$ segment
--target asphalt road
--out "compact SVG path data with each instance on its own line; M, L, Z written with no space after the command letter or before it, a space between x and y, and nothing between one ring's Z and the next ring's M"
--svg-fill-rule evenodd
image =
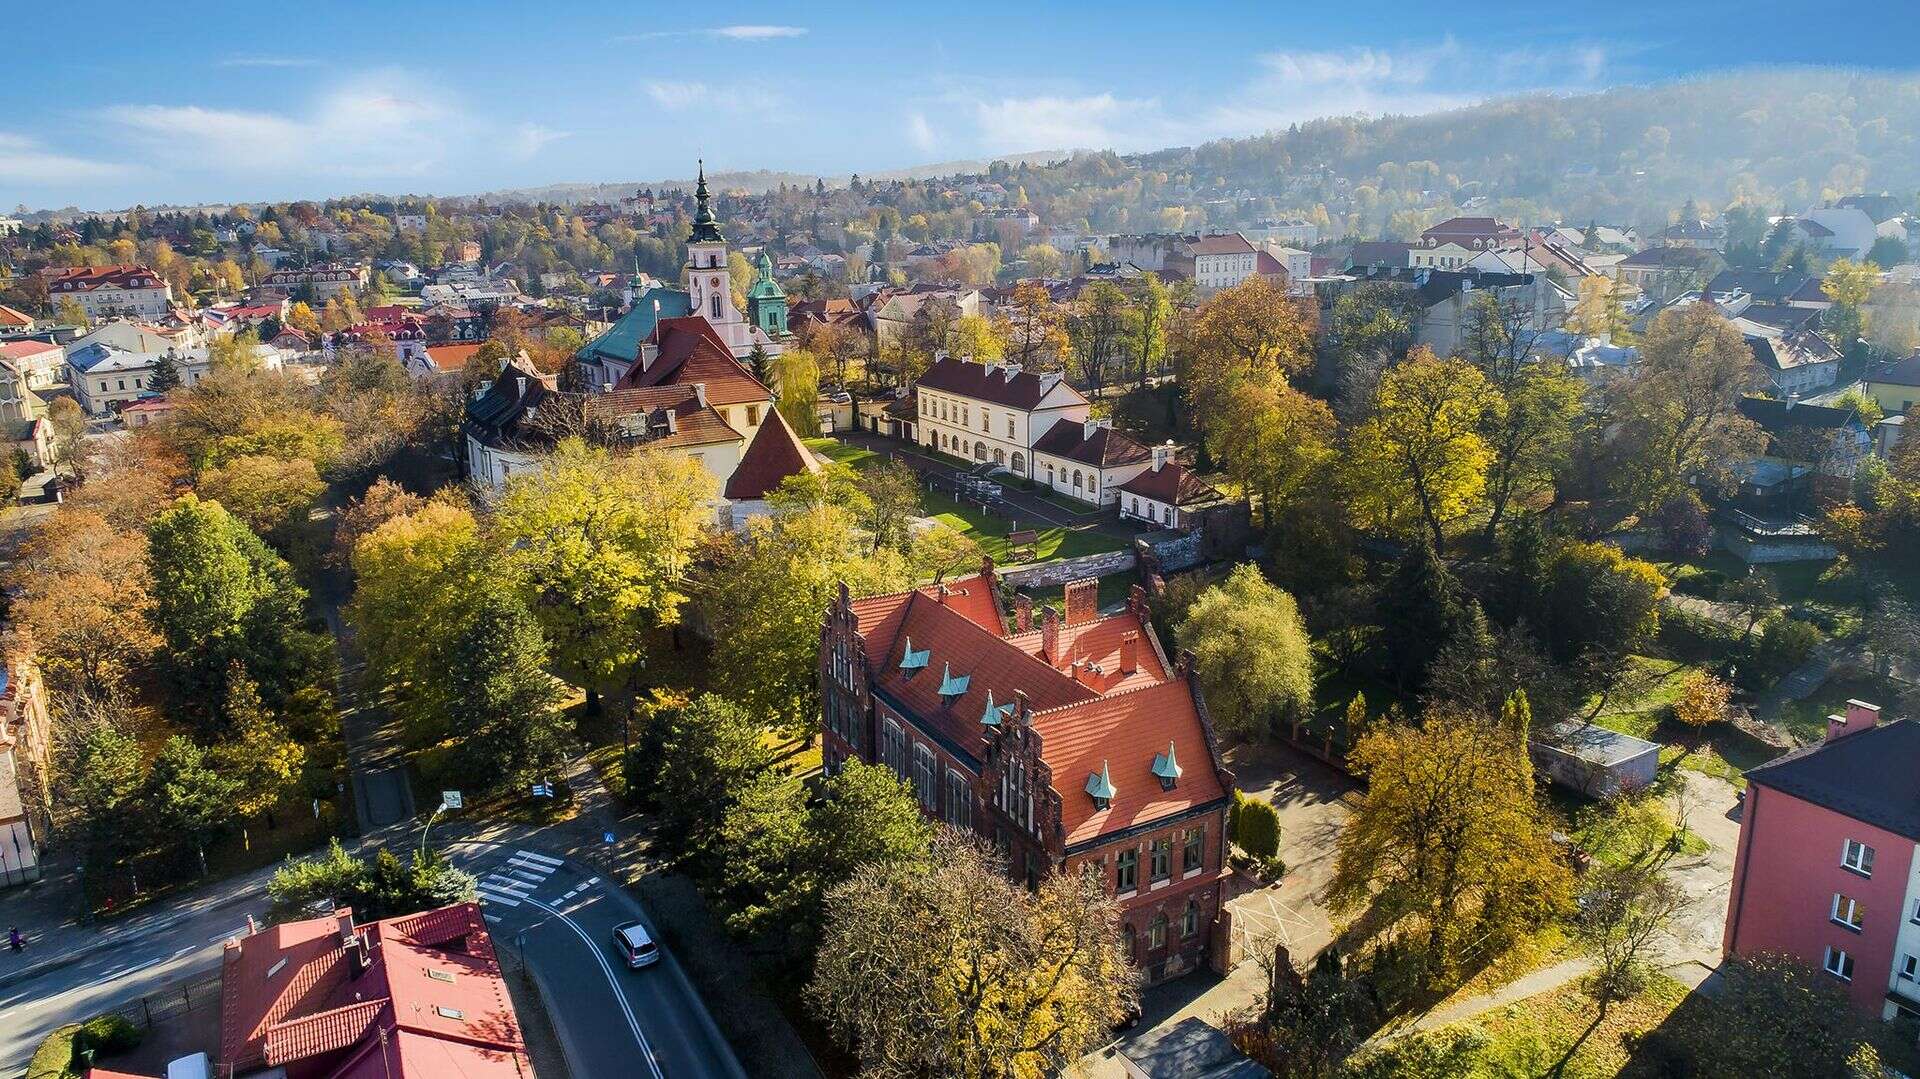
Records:
M219 969L223 940L247 932L247 915L263 916L266 904L264 898L201 911L133 936L120 945L0 989L0 1076L21 1076L40 1041L58 1027L212 975Z
M639 970L628 970L612 949L612 927L638 918L654 930L654 923L631 894L587 870L539 851L469 848L455 860L479 877L488 921L498 947L523 957L540 987L575 1078L619 1075L647 1079L745 1079L744 1071L670 950L663 948L662 962Z

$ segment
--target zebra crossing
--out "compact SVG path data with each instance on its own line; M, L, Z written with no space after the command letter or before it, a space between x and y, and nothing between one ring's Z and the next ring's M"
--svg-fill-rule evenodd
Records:
M524 850L518 850L493 871L480 879L477 884L477 891L488 904L506 907L515 907L528 900L536 889L564 864L560 859Z

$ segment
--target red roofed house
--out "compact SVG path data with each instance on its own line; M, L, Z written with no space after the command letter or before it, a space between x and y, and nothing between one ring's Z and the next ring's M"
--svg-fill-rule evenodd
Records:
M50 801L51 727L43 680L31 654L10 644L7 653L0 657L0 889L39 879L42 873L38 856L50 833Z
M224 1077L276 1070L288 1079L408 1079L468 1077L530 1079L533 1075L513 1007L479 907L463 904L358 926L347 908L331 916L280 924L228 942L223 956L221 1036L216 1072Z
M0 303L0 329L8 330L31 329L35 324L35 319L31 316L12 307Z
M1202 293L1208 293L1240 284L1259 272L1257 251L1239 232L1201 237L1186 244L1192 263L1193 280Z
M1200 479L1176 460L1173 442L1169 442L1151 449L1151 465L1118 487L1119 514L1122 518L1141 520L1171 529L1190 527L1194 522L1192 516L1205 507L1222 501L1222 493Z
M820 655L825 765L832 772L852 758L887 766L910 783L926 815L988 838L1007 854L1011 871L1031 882L1050 872L1096 871L1120 904L1124 936L1134 961L1153 982L1193 970L1209 953L1215 921L1228 892L1226 812L1234 782L1221 757L1189 656L1170 662L1147 620L1144 591L1136 588L1125 612L1101 618L1092 579L1067 585L1064 616L1044 607L1036 627L1031 607L1023 602L1008 632L991 562L977 575L896 594L854 598L843 587L825 614Z
M64 377L65 351L62 346L46 341L30 339L0 342L0 358L18 368L29 389L40 390L61 382Z
M70 299L78 303L90 320L97 321L117 315L143 319L160 319L170 314L173 302L171 288L165 279L147 267L135 265L113 265L100 267L71 267L41 271L47 283L50 302L56 306Z

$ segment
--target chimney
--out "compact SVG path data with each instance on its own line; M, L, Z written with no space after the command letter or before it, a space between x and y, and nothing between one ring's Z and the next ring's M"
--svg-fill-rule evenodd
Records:
M1796 391L1788 394L1785 400L1785 409L1790 411L1796 405L1799 395Z
M1060 658L1060 629L1059 618L1052 605L1046 605L1041 609L1042 658L1050 664L1058 666Z
M1022 689L1015 689L1015 713L1017 725L1024 728L1030 725L1031 710L1027 693Z
M1016 596L1014 603L1015 627L1016 632L1024 633L1033 630L1033 608L1031 598L1022 592Z
M703 408L707 406L707 385L703 382L693 383L695 399L699 407Z
M615 383L611 382L601 382L600 387L602 394L611 393L614 387Z
M1090 439L1101 426L1100 421L1090 418L1083 422L1083 439Z
M1829 742L1877 726L1881 706L1851 699L1847 702L1847 709L1844 715L1838 714L1830 715L1827 720L1828 726L1825 740Z
M1172 441L1168 440L1164 445L1156 445L1152 450L1152 470L1157 473L1164 467L1171 457L1174 447Z
M1097 579L1088 578L1070 582L1064 587L1065 624L1070 627L1094 621L1097 616Z
M1124 674L1134 673L1138 668L1137 658L1139 634L1129 630L1121 638L1119 657L1119 669Z

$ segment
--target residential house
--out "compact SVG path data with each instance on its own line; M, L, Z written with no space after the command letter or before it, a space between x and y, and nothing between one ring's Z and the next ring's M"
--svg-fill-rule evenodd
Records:
M164 316L173 308L173 296L170 284L153 270L140 265L120 264L100 267L70 267L42 271L51 303L57 306L68 300L77 302L92 322L119 316L148 320Z
M63 381L65 372L65 348L52 342L33 339L0 342L0 359L14 366L23 378L27 388L35 390L46 389Z
M1431 246L1412 247L1408 253L1408 262L1411 266L1432 269L1457 270L1465 267L1486 249L1474 248L1455 242L1449 242Z
M473 357L484 346L484 342L472 343L432 345L421 349L416 358L401 360L409 372L417 377L435 377L443 375L459 376Z
M820 652L824 767L832 774L851 758L887 767L909 784L925 815L978 835L1005 853L1011 874L1033 885L1050 872L1092 872L1118 904L1124 947L1147 981L1156 982L1190 971L1206 960L1231 879L1224 828L1234 780L1222 760L1189 653L1170 661L1148 619L1144 591L1136 586L1124 612L1103 617L1096 610L1097 581L1067 584L1064 615L1045 607L1036 620L1029 604L1018 606L1011 631L997 597L998 582L990 561L975 575L889 595L852 598L843 585L825 613Z
M66 359L68 378L78 403L91 415L99 416L118 411L127 404L153 392L150 379L163 356L170 358L181 385L192 386L210 371L209 350L203 346L183 346L149 327L114 320L67 345ZM268 344L255 345L255 363L262 369L275 370L283 366L280 352Z
M1571 290L1548 279L1545 275L1485 272L1475 269L1453 271L1412 268L1353 268L1345 277L1328 280L1320 302L1330 306L1343 291L1363 282L1382 282L1414 293L1421 310L1415 339L1443 358L1455 354L1466 333L1476 291L1491 291L1503 303L1518 303L1529 316L1529 326L1542 332L1560 324L1575 302Z
M1718 257L1711 249L1683 246L1655 246L1630 255L1614 266L1617 276L1630 285L1656 295L1671 296L1698 287L1710 278L1720 265Z
M1756 361L1778 395L1784 397L1812 395L1836 384L1844 356L1824 335L1809 329L1787 331L1755 319L1737 317L1731 321L1741 331L1753 352Z
M1058 423L1078 425L1087 420L1092 404L1057 372L1027 372L1018 364L979 364L947 356L933 363L916 384L914 429L919 444L955 457L1003 465L1019 477L1040 478L1033 457L1037 441Z
M219 1076L270 1074L295 1079L452 1079L526 1079L534 1073L493 942L478 904L467 903L370 923L354 923L352 909L268 927L225 941L221 974L220 1046L214 1065Z
M1312 222L1299 218L1261 221L1250 227L1239 230L1249 241L1258 244L1275 244L1306 249L1311 249L1320 239L1320 228Z
M1412 245L1396 241L1359 241L1350 246L1342 269L1397 268L1411 265Z
M1723 250L1725 243L1725 230L1722 225L1701 219L1689 219L1679 221L1657 233L1655 239L1656 246L1688 248L1716 251Z
M1863 388L1889 416L1903 416L1920 401L1920 349L1916 349L1912 354L1900 360L1877 364L1872 367L1863 381Z
M15 308L0 303L0 333L30 330L36 325L36 320L31 316Z
M1191 277L1203 295L1240 284L1258 273L1258 251L1239 233L1226 233L1200 237L1186 244L1187 257L1191 259Z
M5 441L13 454L36 468L44 468L52 462L52 431L47 419L47 406L32 388L29 380L18 365L0 358L0 430L5 430Z
M1079 422L1060 422L1049 426L1032 445L1033 479L1059 493L1096 506L1114 505L1120 501L1120 488L1148 467L1152 455L1146 446L1111 427L1111 420L1084 419Z
M1765 271L1724 269L1712 277L1706 284L1703 291L1712 295L1745 293L1755 305L1786 306L1822 311L1832 303L1820 288L1820 279L1799 271Z
M905 339L920 308L930 302L952 302L962 316L982 314L982 294L978 289L946 286L928 283L917 283L907 289L883 288L870 294L862 300L867 320L877 343L883 345L895 344Z
M1873 454L1873 436L1854 409L1800 403L1795 400L1746 396L1737 403L1740 414L1763 428L1769 437L1764 456L1751 461L1736 462L1734 472L1742 477L1744 499L1767 512L1805 513L1818 504L1846 500L1859 465Z
M1849 700L1845 713L1828 717L1825 740L1749 769L1722 948L1725 955L1785 954L1826 972L1859 1008L1884 1017L1920 1018L1920 832L1920 724L1910 719L1882 723L1878 705Z
M51 806L51 727L43 682L34 659L18 640L8 640L0 667L0 889L41 878L40 855L49 837Z
M1168 529L1182 529L1191 527L1198 512L1224 500L1220 492L1202 480L1177 460L1173 442L1151 448L1150 465L1119 485L1117 499L1121 518L1144 521Z
M1491 217L1456 216L1441 222L1423 231L1416 247L1432 249L1453 245L1472 251L1488 250L1521 239L1520 231Z
M973 239L980 241L1000 241L1006 246L1005 239L1022 240L1039 227L1040 219L1032 211L1022 207L995 207L986 210L975 216L972 225Z
M1790 227L1795 230L1796 236L1820 253L1857 259L1863 257L1881 233L1880 227L1866 211L1857 206L1833 205L1814 208L1790 220Z
M357 293L365 289L370 278L367 265L319 264L303 268L271 270L263 284L269 287L294 292L308 287L318 302L324 302L349 289Z

